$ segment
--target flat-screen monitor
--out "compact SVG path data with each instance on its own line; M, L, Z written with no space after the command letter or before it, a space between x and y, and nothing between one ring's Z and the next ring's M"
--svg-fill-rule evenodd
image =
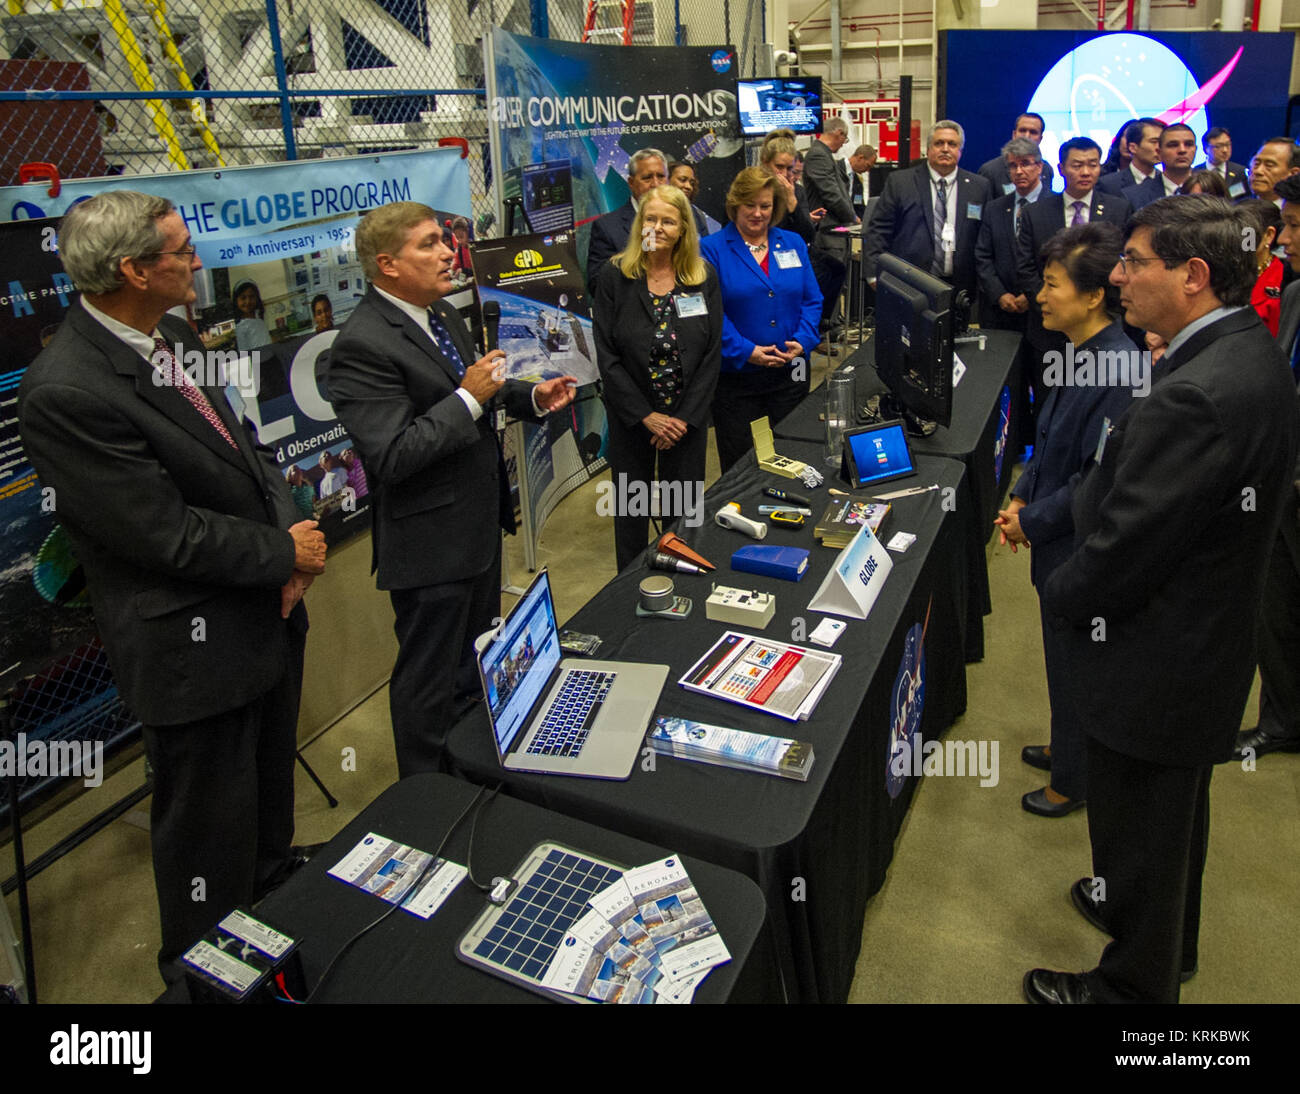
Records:
M762 136L774 128L787 127L798 133L820 133L822 129L822 83L820 77L772 78L738 81L737 95L740 123L745 136Z
M876 338L875 363L878 375L899 403L911 430L918 431L921 422L929 420L947 427L951 422L954 319L953 315L954 289L945 282L890 254L880 255L876 288Z

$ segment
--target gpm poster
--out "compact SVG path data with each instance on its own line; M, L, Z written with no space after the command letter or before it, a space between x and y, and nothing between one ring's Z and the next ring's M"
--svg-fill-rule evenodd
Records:
M590 45L516 36L497 28L492 33L494 80L491 120L500 127L504 173L532 164L567 160L571 163L574 215L579 225L628 201L627 177L631 154L644 147L656 147L670 159L694 164L701 187L695 203L718 224L725 223L725 194L736 173L744 166L736 96L736 58L732 47L635 47Z
M481 301L500 305L499 347L506 352L509 377L537 381L564 375L576 376L579 385L575 402L564 411L548 416L543 424L524 423L521 498L528 564L534 565L536 540L547 518L562 497L605 467L604 451L606 436L604 408L597 392L598 373L589 304L577 261L573 232L519 236L473 244L473 263Z

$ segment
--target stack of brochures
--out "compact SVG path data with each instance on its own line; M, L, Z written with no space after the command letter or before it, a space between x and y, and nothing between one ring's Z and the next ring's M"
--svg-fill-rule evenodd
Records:
M702 694L725 700L791 720L807 720L842 663L839 655L728 630L679 681L680 686Z
M809 743L710 725L682 718L658 717L650 729L648 740L657 753L741 770L765 773L802 781L807 779L814 760L813 746Z
M867 524L876 535L890 509L890 503L873 501L862 495L833 496L814 530L814 535L824 547L843 548L850 543L863 523Z
M626 871L618 881L588 899L589 910L568 929L543 978L544 987L613 1004L690 1003L696 989L713 968L732 959L679 856L671 855L665 859Z
M426 873L425 868L433 857L429 854L372 832L367 834L345 857L327 871L331 876L369 892L422 918L429 919L468 873L466 867L438 858ZM415 882L424 876L418 890L413 889Z

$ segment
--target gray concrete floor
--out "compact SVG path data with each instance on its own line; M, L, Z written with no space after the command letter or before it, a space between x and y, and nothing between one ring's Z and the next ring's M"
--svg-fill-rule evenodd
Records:
M1105 940L1072 909L1067 892L1072 881L1091 872L1084 812L1057 821L1032 817L1020 808L1019 796L1043 784L1042 774L1020 763L1021 746L1046 741L1047 704L1036 598L1028 579L1028 556L989 545L993 614L986 618L986 659L968 667L969 709L948 736L1000 742L1000 779L987 789L968 778L926 778L919 786L884 887L867 906L852 1002L1019 1002L1023 971L1038 965L1074 970L1094 966ZM1300 950L1294 944L1295 911L1300 900L1300 755L1266 756L1253 773L1228 764L1217 769L1212 785L1212 833L1204 891L1200 973L1182 989L1184 1002L1300 1002ZM154 960L159 937L146 820L139 815L115 822L35 879L31 886L41 998L48 1003L148 1002L161 990ZM300 769L296 778L298 842L327 840L396 779L385 687L308 745L304 753L341 802L332 810ZM572 613L614 576L611 529L595 512L595 481L575 491L560 506L541 537L540 561L550 566L560 618ZM27 854L31 858L143 780L140 760L27 832ZM515 581L527 583L520 543L511 540L508 558ZM343 749L356 749L356 771L343 771ZM814 381L826 372L826 359L814 357ZM717 476L716 455L710 445L709 481ZM1244 724L1253 724L1257 687ZM17 897L5 901L16 925Z

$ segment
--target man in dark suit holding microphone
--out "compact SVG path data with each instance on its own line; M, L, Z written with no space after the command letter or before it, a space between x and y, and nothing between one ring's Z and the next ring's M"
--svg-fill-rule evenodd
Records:
M131 191L111 191L74 205L63 219L58 238L64 267L82 294L53 339L28 370L20 392L19 417L24 445L85 570L98 627L123 698L140 720L153 775L151 841L162 933L159 965L166 980L180 978L179 956L234 906L251 903L292 869L293 769L307 617L299 599L325 562L325 542L314 521L301 521L283 477L223 396L220 377L189 377L179 365L199 342L188 324L165 313L195 300L194 274L201 266L184 221L169 200Z
M496 348L477 360L466 328L455 309L441 299L452 291L452 255L431 207L402 201L369 212L355 234L358 256L371 288L343 327L331 353L328 382L332 403L361 455L373 497L373 563L379 588L391 592L399 650L390 681L390 705L400 777L444 768L444 739L453 722L481 695L473 648L474 638L490 627L500 608L500 530L514 531L513 510L497 431L506 413L532 420L570 404L576 379L566 375L535 385L500 378L506 355Z
M1080 479L1072 501L1076 551L1046 581L1041 594L1045 612L1065 643L1072 668L1066 694L1087 736L1088 815L1094 877L1076 882L1071 895L1085 916L1112 936L1096 969L1079 975L1036 968L1025 975L1023 992L1031 1003L1178 1002L1179 984L1197 971L1201 883L1208 837L1209 783L1214 764L1228 760L1254 675L1257 621L1268 557L1289 499L1297 446L1296 392L1288 364L1248 303L1255 276L1253 253L1241 246L1249 224L1242 211L1217 198L1197 195L1155 202L1135 214L1122 258L1112 273L1130 324L1159 334L1168 344L1153 390L1098 435L1095 461Z

